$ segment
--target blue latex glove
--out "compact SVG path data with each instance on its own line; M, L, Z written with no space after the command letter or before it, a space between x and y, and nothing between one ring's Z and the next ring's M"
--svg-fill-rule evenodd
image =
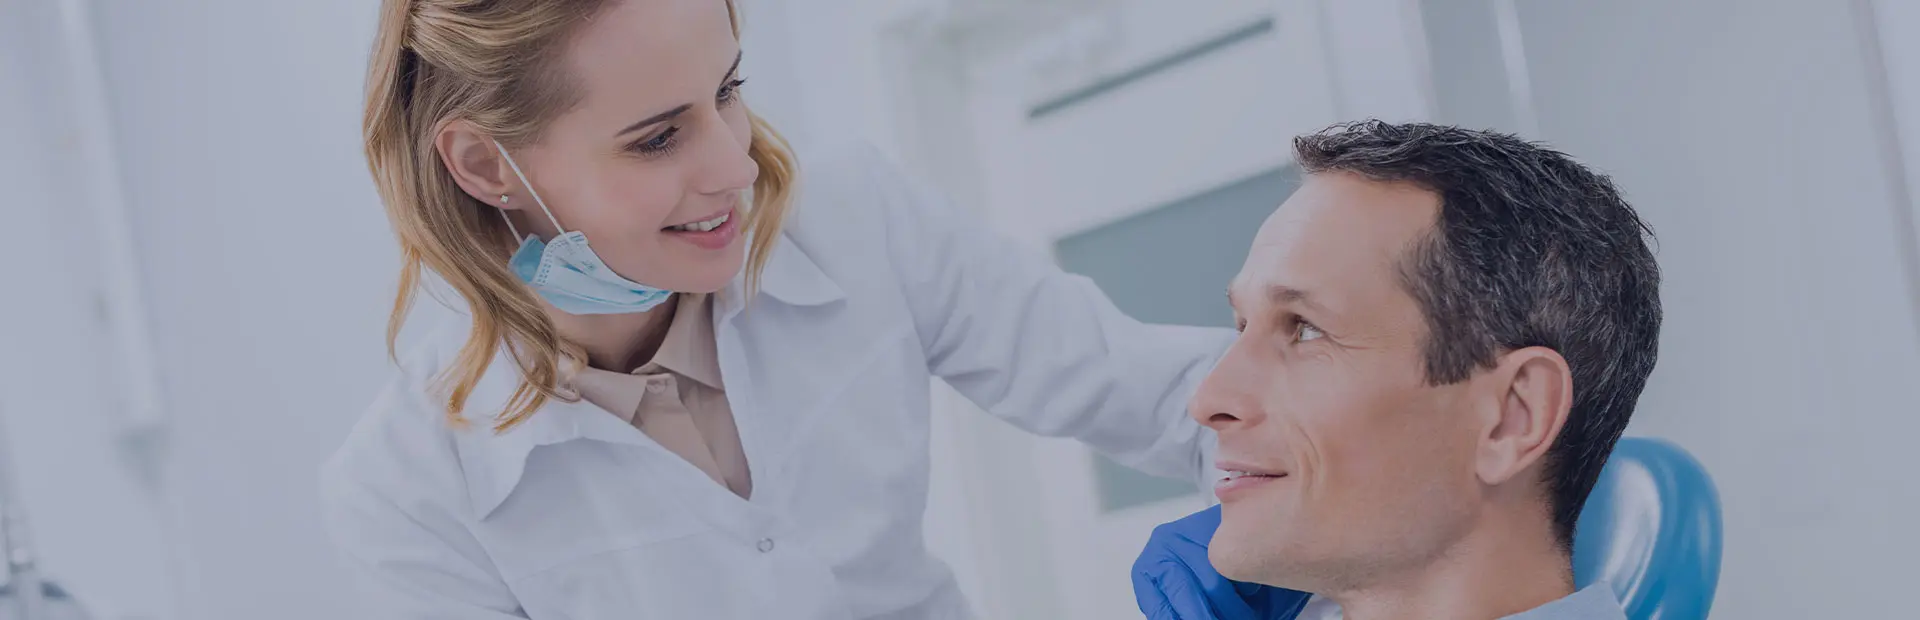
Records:
M1311 596L1306 593L1267 586L1230 581L1218 573L1208 560L1208 545L1220 523L1220 506L1214 507L1157 527L1152 533L1145 548L1132 567L1132 580L1138 606L1149 620L1292 620L1302 611Z

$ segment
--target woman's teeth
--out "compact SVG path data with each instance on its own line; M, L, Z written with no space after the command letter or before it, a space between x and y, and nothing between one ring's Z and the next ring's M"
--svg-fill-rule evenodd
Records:
M727 222L731 215L730 211L721 215L709 220L668 227L668 230L674 231L693 232L703 232L710 231L721 226Z
M1245 477L1278 477L1281 475L1269 474L1258 474L1242 471L1226 471L1226 479L1235 479Z

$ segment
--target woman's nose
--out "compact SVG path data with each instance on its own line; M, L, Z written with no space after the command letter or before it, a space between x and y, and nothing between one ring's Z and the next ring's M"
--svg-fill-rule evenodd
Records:
M750 157L750 148L742 145L730 131L710 131L704 145L705 155L701 161L700 179L696 186L701 193L712 195L744 191L752 187L759 174L758 164Z

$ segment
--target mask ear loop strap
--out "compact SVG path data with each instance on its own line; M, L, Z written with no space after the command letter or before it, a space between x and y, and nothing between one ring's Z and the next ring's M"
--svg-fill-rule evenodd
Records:
M524 240L511 220L511 218L506 209L502 208L497 208L497 210L507 225L515 243L520 243ZM504 193L501 197L502 205L508 201L509 196Z
M515 161L498 141L494 140L493 142L497 149L509 165L516 176L526 188L536 203L554 226L558 234L566 234L565 230L547 207L535 188L531 184ZM509 222L510 230L513 225ZM502 209L503 217L506 213Z

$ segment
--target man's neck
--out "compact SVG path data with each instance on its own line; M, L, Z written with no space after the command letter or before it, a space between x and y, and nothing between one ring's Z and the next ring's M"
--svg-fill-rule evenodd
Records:
M1556 545L1550 523L1538 518L1514 519L1489 519L1434 561L1406 573L1384 575L1375 583L1346 592L1328 594L1343 608L1343 617L1350 620L1452 619L1465 620L1491 620L1531 610L1574 593L1569 557Z

